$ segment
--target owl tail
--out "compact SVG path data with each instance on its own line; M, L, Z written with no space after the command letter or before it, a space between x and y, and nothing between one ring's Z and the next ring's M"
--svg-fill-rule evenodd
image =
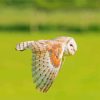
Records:
M22 42L16 45L16 50L22 51L28 48L31 48L31 45L35 42L33 41L25 41L27 42Z

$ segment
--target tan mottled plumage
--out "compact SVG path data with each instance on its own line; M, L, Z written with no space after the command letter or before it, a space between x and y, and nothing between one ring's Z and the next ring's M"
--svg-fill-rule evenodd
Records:
M77 48L77 47L76 43L74 39L70 37L60 37L58 38L57 38L53 40L47 40L31 41L22 42L18 44L17 43L16 49L20 51L22 51L28 48L32 50L32 55L33 53L32 59L33 63L32 64L32 73L33 79L36 84L36 88L43 92L47 92L48 90L51 86L58 73L61 66L62 60L62 58L64 54L67 55L72 55L76 52Z

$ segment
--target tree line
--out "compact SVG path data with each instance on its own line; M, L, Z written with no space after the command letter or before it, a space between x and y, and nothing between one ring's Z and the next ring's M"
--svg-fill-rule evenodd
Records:
M48 10L64 9L66 10L67 9L100 9L100 0L0 0L0 6L7 6L22 7L30 7L39 9Z

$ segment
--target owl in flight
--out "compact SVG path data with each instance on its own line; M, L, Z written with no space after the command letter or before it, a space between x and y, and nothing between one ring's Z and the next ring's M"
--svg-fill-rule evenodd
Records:
M32 74L33 80L36 84L36 88L43 92L47 92L49 88L50 88L58 73L60 69L62 64L62 60L64 56L74 55L77 50L77 45L75 41L72 37L58 37L58 38L51 40L47 40L31 41L22 42L18 44L17 43L16 50L20 51L24 51L26 49L31 49L32 51Z

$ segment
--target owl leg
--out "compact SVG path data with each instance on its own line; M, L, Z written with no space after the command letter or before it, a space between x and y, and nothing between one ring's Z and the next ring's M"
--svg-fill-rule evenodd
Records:
M34 42L35 41L25 41L27 42L22 42L16 45L16 50L22 51L28 48L32 48L31 47Z

